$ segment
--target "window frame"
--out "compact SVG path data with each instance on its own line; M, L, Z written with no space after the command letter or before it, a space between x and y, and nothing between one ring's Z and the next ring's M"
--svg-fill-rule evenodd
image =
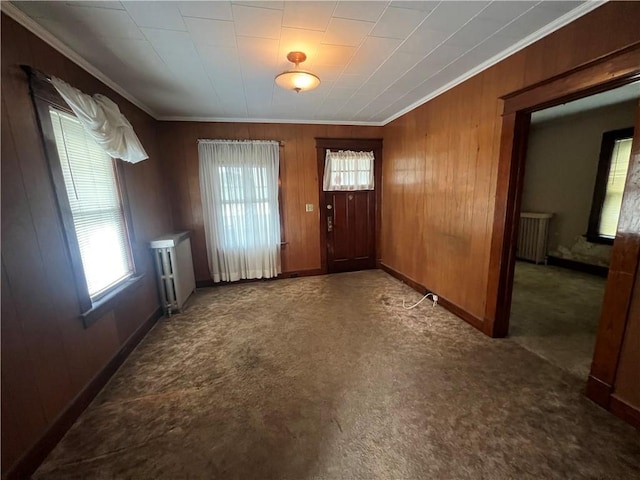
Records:
M599 231L602 211L606 195L606 188L609 178L612 156L616 141L634 137L634 127L626 128L603 132L599 157L598 168L592 201L587 233L585 235L588 242L609 245L614 244L614 238L602 236Z
M132 267L132 273L92 299L89 293L71 208L68 197L51 118L49 111L53 108L75 116L73 112L55 89L45 74L28 66L21 66L28 76L30 91L42 140L49 171L68 254L70 260L80 311L80 316L86 328L114 307L120 294L131 290L139 284L143 276L139 271L135 245L137 245L132 221L128 195L124 183L124 168L120 159L112 159L128 244L128 251Z

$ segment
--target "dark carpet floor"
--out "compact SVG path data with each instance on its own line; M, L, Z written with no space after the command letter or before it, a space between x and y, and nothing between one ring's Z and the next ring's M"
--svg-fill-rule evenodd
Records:
M514 341L552 363L576 375L586 382L590 371L606 282L606 278L553 266L537 265L525 262L516 262L509 335Z
M160 321L36 473L38 479L110 478L153 479L212 478L253 479L637 479L640 468L640 433L583 397L584 382L509 340L491 340L443 309L426 301L411 311L402 310L402 298L415 302L419 295L379 270L344 274L245 284L198 291L186 313Z

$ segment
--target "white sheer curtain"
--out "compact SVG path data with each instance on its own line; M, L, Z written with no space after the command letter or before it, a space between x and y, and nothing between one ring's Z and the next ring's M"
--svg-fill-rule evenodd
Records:
M108 155L114 158L118 158L131 163L136 163L148 158L147 154L129 122L120 111L118 106L110 99L100 94L96 94L92 97L71 86L58 78L52 76L51 83L70 107L87 132Z
M357 151L333 151L327 150L326 154L323 184L323 191L341 191L374 190L374 156L373 152Z
M279 143L274 141L242 141L198 140L200 183L207 248L210 272L214 282L276 277L281 271L280 260L280 224L278 199Z

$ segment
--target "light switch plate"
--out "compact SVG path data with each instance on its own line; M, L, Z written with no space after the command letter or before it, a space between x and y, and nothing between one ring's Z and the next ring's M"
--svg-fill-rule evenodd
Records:
M312 204L306 204L306 212L313 212L314 209L314 205Z

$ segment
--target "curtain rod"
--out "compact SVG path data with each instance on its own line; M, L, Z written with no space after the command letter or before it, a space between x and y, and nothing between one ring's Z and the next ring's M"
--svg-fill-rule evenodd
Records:
M286 142L275 140L263 140L241 139L198 139L196 143L217 143L221 144L228 143L232 144L235 143L276 143L280 146L284 146Z

